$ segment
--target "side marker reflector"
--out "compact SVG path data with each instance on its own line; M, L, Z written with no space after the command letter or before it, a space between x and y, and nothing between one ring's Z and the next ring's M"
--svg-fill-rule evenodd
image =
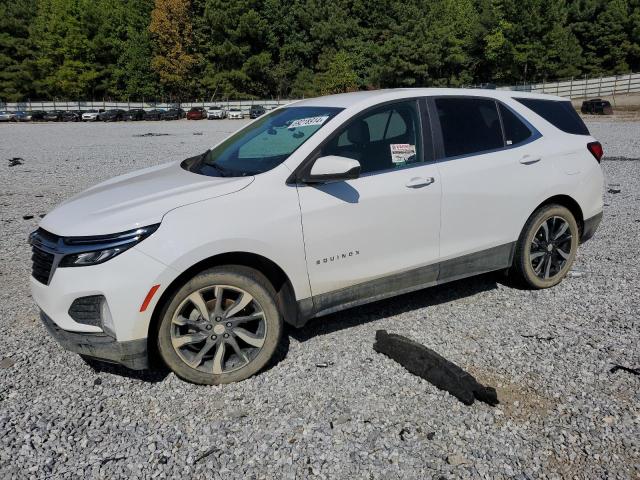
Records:
M145 298L140 308L140 312L144 312L147 308L153 297L159 288L160 286L159 284L157 285L152 286Z

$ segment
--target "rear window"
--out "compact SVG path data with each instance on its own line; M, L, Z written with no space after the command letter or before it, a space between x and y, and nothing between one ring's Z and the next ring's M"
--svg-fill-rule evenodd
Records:
M543 100L539 99L521 98L515 98L515 100L527 107L559 129L567 133L579 135L589 135L588 129L573 107L570 101Z
M435 98L436 107L441 126L445 155L447 157L472 154L497 149L503 148L504 144L500 122L495 100L491 99L448 97Z

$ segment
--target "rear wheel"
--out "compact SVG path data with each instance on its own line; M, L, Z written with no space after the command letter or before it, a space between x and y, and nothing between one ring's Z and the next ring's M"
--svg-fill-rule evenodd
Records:
M534 212L527 222L517 243L511 275L515 281L530 288L539 289L548 288L558 284L565 277L572 265L577 251L579 236L579 231L577 223L572 213L566 208L560 205L547 205Z
M158 348L161 356L169 368L183 379L200 384L220 384L241 381L260 371L272 357L280 340L282 329L282 319L275 302L275 292L266 278L256 270L240 266L224 266L208 270L194 277L177 292L163 311L158 333Z

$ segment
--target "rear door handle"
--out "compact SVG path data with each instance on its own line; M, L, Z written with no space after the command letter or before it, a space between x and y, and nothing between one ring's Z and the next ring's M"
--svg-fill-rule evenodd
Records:
M525 165L529 165L534 164L540 161L542 159L539 157L533 157L530 155L525 155L520 159L520 163Z
M430 185L436 181L433 177L413 177L406 183L406 187L411 188L419 188Z

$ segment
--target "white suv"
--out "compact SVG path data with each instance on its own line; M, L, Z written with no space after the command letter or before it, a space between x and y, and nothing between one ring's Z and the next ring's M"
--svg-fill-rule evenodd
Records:
M367 302L490 271L508 269L513 279L532 288L548 288L560 282L572 265L579 243L593 236L602 216L602 151L568 101L556 97L501 91L434 89L405 89L344 94L300 101L269 112L201 155L117 177L73 197L48 214L30 238L33 249L32 293L48 331L68 350L135 368L146 368L155 351L177 375L194 383L215 384L242 380L259 371L273 355L282 334L283 322L300 327L309 319Z

